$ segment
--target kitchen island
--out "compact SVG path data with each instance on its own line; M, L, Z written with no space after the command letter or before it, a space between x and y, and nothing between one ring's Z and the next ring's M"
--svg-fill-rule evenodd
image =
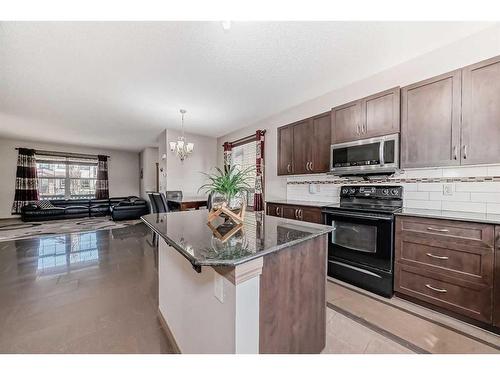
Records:
M320 353L325 345L326 304L325 293L327 250L327 236L331 229L327 226L280 218L252 212L247 213L243 224L237 226L224 223L224 219L219 218L207 225L208 210L198 210L145 215L141 218L160 238L158 251L159 319L169 338L181 353Z

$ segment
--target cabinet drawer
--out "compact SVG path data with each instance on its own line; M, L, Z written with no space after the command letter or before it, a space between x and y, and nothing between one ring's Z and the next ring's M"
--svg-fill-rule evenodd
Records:
M492 248L494 244L494 229L493 225L449 220L434 219L410 217L397 217L397 231L405 238L424 238L430 241L439 241L453 243L459 242L460 244L474 246L480 246Z
M446 243L442 245L431 245L425 244L409 239L402 239L397 242L396 247L396 258L398 262L407 264L420 269L425 269L461 279L484 284L490 286L493 284L493 276L494 254L493 249L474 247L461 246L457 245L448 247Z
M271 203L267 203L266 208L267 215L281 217L282 215L282 210L283 212L281 205Z
M484 285L466 282L453 278L444 276L437 273L396 263L395 290L401 293L447 309L456 313L464 315L483 322L492 323L492 288Z

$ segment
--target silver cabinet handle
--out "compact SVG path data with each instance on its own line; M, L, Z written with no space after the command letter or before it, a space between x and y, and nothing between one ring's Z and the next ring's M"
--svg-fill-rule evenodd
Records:
M279 206L277 207L276 208L276 214L277 216L281 216L281 210Z
M291 173L291 165L292 164L288 163L287 168L287 172L290 173Z
M443 260L448 260L449 258L450 257L444 256L438 256L430 253L426 253L426 255L432 258Z
M298 218L298 209L295 209L294 216L297 220Z
M449 232L449 230L448 229L444 229L429 227L427 227L427 230L432 231L444 233Z
M310 171L310 162L306 162L306 170L309 171Z
M302 209L299 209L298 214L299 212L299 218L301 221L303 217L303 213Z
M432 285L426 284L425 285L427 288L432 290L436 292L443 293L447 293L447 290L445 289L441 289L430 286Z
M463 148L463 159L467 159L467 145L464 145Z
M310 165L310 171L313 171L313 163L311 160Z
M453 146L453 159L456 160L458 159L457 150L457 146Z

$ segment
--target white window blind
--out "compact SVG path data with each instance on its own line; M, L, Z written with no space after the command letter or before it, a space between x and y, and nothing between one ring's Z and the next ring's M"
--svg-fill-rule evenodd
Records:
M95 198L97 173L97 159L91 158L80 158L72 156L64 156L42 155L36 154L36 160L39 189L39 194L41 199L88 199Z
M254 189L256 174L255 168L256 164L256 142L250 142L242 145L236 146L232 148L231 162L232 166L236 166L239 170L243 170L252 166L253 170L249 176L247 181L252 188L252 190L248 193L247 198L247 205L252 208L254 204Z

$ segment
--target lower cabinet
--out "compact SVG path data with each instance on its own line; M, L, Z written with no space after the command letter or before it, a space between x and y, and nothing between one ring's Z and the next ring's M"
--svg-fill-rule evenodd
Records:
M271 203L267 203L267 215L282 217L284 218L309 222L314 223L322 224L323 222L321 208L317 207L282 204Z
M495 282L494 291L494 310L493 323L496 327L500 328L500 226L496 226L495 231L495 265L494 278Z
M395 257L395 275L394 288L396 292L450 311L469 318L492 325L498 317L498 282L495 276L495 226L487 224L401 216L396 218Z

